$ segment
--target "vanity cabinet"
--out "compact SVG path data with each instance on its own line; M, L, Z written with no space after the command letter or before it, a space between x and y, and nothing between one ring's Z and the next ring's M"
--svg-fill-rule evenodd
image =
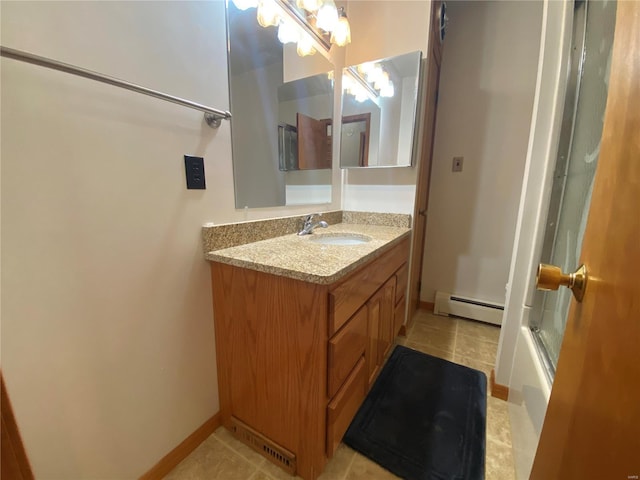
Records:
M385 248L372 260L332 284L318 284L212 261L211 266L220 406L222 423L241 440L290 473L299 475L306 480L314 480L322 471L326 462L333 454L376 377L403 321L409 237L405 237Z

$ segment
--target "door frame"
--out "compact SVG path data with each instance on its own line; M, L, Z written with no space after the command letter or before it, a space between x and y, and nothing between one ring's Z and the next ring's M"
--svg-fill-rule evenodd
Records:
M0 401L1 409L1 439L0 444L1 448L1 478L20 480L34 480L34 475L30 465L13 411L1 370L0 372L0 384L1 396Z
M409 262L409 279L407 289L407 320L402 332L406 332L412 321L413 313L421 306L426 304L420 300L421 286L421 281L424 257L430 181L435 139L435 131L437 115L437 101L443 46L439 36L439 18L437 14L443 2L439 0L432 2L429 23L430 27L428 53L422 63L422 75L423 81L421 99L421 110L419 156L413 217L412 244ZM435 97L429 97L430 88L434 85L430 82L435 82ZM433 116L430 115L430 107L433 101ZM433 66L436 74L431 75Z

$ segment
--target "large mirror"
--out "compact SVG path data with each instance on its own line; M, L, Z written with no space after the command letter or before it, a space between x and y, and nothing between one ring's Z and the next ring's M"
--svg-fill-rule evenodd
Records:
M412 165L415 126L418 101L419 76L422 53L418 51L348 67L343 70L342 121L340 152L340 164L342 168L375 167L406 167Z
M298 57L295 48L279 43L276 27L263 28L257 22L255 9L240 10L231 2L227 2L228 50L232 149L236 208L252 208L302 204L331 203L331 132L333 105L333 82L326 73L333 69L331 63L318 54L311 57Z

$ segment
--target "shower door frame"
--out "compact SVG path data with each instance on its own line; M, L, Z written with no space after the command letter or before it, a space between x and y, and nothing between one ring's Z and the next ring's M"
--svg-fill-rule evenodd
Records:
M588 0L576 0L573 7L572 32L571 42L573 47L569 54L569 66L567 76L565 97L558 148L553 176L553 185L549 186L549 203L539 258L540 263L550 263L553 257L560 217L568 175L570 156L573 139L585 57L586 26L588 15ZM551 384L553 381L556 367L539 333L539 327L541 323L547 297L547 293L535 289L534 285L530 285L531 290L530 294L532 308L529 317L529 324L539 357L544 367L545 374ZM558 178L562 179L562 188L554 190L553 186Z

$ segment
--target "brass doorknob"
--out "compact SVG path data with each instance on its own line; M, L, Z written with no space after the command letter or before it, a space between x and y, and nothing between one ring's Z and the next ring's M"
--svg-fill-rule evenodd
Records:
M582 264L575 273L564 274L559 267L553 265L543 264L539 264L536 276L536 286L538 290L557 290L561 286L565 286L571 289L574 296L578 303L582 301L586 287L587 281L587 268Z

